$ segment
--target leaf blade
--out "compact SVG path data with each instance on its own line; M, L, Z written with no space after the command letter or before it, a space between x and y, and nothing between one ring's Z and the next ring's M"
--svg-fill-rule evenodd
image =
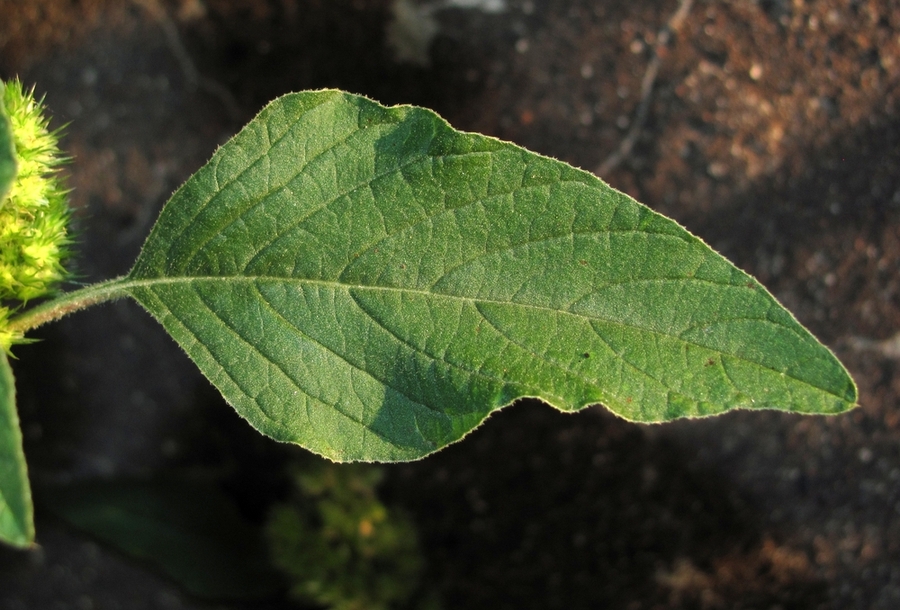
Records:
M171 198L127 279L131 295L157 317L237 410L262 432L339 460L413 460L460 438L492 412L522 396L537 396L567 411L600 402L628 420L651 421L712 414L732 408L777 408L807 412L840 412L855 405L856 387L839 362L756 282L680 227L589 174L491 138L456 131L430 111L411 107L384 108L366 99L334 90L291 94L273 102Z
M0 80L0 204L2 204L12 186L17 174L17 167L12 129L6 109L3 101L5 86L4 82Z
M33 508L25 458L22 446L22 436L16 411L14 378L6 353L0 350L0 541L16 547L27 548L33 545L35 535L33 519Z

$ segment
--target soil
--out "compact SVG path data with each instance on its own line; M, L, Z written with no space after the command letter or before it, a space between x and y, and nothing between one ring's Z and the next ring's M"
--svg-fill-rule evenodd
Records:
M664 47L657 40L679 5L673 0L511 0L436 11L437 33L417 63L399 62L387 33L392 14L389 0L0 0L0 79L18 75L45 96L57 124L69 123L64 145L75 159L68 170L79 227L78 274L87 283L127 272L166 197L271 98L291 90L338 86L389 103L413 103L433 108L458 128L495 135L590 170L600 169L632 131L642 99L642 79L657 52L660 68L632 149L601 177L657 210L676 219L763 283L846 364L860 387L860 408L834 418L739 412L716 418L645 427L621 421L599 407L568 416L525 400L493 417L466 440L419 463L388 466L383 496L414 516L426 552L429 583L449 608L680 608L900 608L900 171L900 2L889 0L697 0ZM143 476L176 468L221 472L252 517L267 505L268 470L287 450L255 433L227 407L161 329L133 303L120 302L76 315L39 331L41 343L21 348L14 363L32 481L38 486L103 477ZM38 503L38 551L0 550L0 608L238 608L240 603L208 605L155 573L53 520Z

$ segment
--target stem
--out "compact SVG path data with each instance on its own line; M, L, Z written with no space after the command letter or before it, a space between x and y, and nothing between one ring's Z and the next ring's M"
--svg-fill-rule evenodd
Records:
M10 319L7 329L23 333L49 322L57 320L68 314L96 304L121 298L129 295L124 287L129 283L124 277L95 284L63 295L28 310Z

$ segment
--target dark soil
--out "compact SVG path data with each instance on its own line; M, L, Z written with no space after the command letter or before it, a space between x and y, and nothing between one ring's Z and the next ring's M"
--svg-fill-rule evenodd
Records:
M413 514L426 550L429 580L449 608L900 608L900 338L900 241L900 2L893 0L697 0L661 55L660 69L635 146L603 179L682 223L763 283L847 364L860 387L860 409L834 418L744 412L656 427L625 423L599 408L568 416L527 400L498 414L464 441L419 463L389 467L384 496ZM389 103L414 103L434 108L458 128L495 135L594 171L626 139L641 99L641 83L662 28L677 8L676 0L507 0L503 14L456 8L437 12L441 30L430 46L429 66L397 62L386 40L389 0L0 0L0 79L18 75L45 96L58 124L70 123L64 145L75 159L69 170L80 235L78 272L88 282L127 272L165 198L268 100L290 90L338 86ZM156 324L133 303L121 302L79 314L40 331L41 343L18 350L15 366L32 481L38 486L93 478L146 475L178 467L222 472L251 515L265 507L268 469L286 450L256 434L227 407ZM37 503L39 551L0 550L0 608L207 608L175 585L54 521Z

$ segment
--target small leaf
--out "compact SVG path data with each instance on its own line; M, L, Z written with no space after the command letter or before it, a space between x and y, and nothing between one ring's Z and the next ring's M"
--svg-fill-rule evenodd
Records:
M13 138L12 129L3 101L3 92L6 85L0 80L0 204L1 206L8 193L16 176L17 168Z
M230 499L212 486L182 480L120 481L111 480L79 483L70 487L47 491L41 499L50 511L79 529L158 569L194 595L212 599L260 599L276 594L283 585L270 567L261 531L245 522Z
M493 411L523 396L539 397L565 411L599 402L628 420L650 422L716 414L732 408L771 408L807 413L837 413L854 407L857 388L840 363L755 281L679 226L587 173L492 138L456 131L431 111L407 106L386 108L364 98L336 91L290 94L271 103L170 198L123 287L161 322L224 396L257 430L336 460L405 460L419 458L463 437Z
M0 349L0 541L17 547L28 547L33 544L34 538L33 509L20 428L15 401L15 391L13 374L6 354Z

